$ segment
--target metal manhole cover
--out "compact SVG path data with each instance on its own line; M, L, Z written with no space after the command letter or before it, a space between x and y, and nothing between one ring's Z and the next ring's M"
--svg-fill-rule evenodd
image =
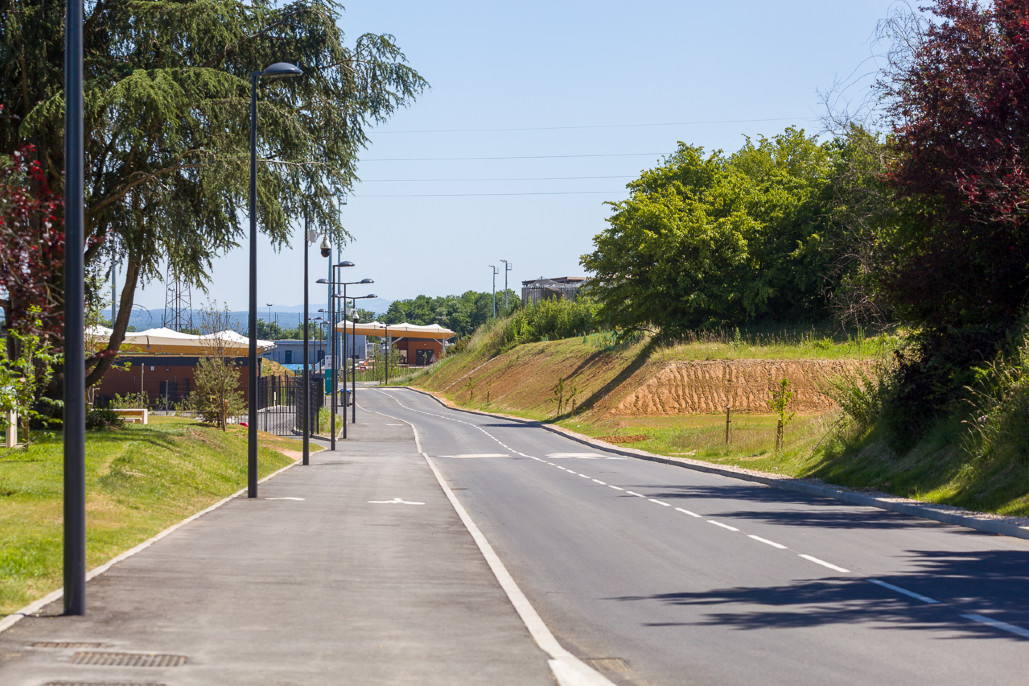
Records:
M601 670L613 673L627 673L631 670L628 664L623 658L587 658L583 661L592 666Z
M151 668L170 667L177 667L187 663L187 657L182 655L114 652L86 651L75 653L72 659L72 664L83 665Z
M103 648L107 644L96 642L37 642L30 645L33 648L60 649L90 649Z

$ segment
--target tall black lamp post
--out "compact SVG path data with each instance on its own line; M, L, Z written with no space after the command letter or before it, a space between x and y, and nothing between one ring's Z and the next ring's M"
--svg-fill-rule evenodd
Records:
M310 394L309 321L308 313L309 303L309 263L308 254L310 246L316 241L317 234L309 230L308 223L308 214L305 213L304 270L304 304L303 353L303 398L301 406L302 410L303 456L302 461L303 465L309 465L310 447ZM328 257L331 250L327 237L323 237L320 250L323 257Z
M66 4L65 69L65 246L64 271L65 300L64 305L65 363L63 446L63 511L64 515L63 596L64 612L68 615L84 615L86 611L85 450L84 260L82 250L84 235L84 177L83 0L69 0Z
M257 161L256 153L257 141L257 83L259 77L277 78L295 76L302 74L302 70L292 64L281 62L273 64L263 71L251 72L249 217L250 226L249 257L249 293L248 402L248 498L257 498L257 406L258 402L257 349L257 287L256 282L257 260L257 222L256 189Z
M352 393L351 397L352 411L351 423L356 423L356 361L358 356L356 352L356 327L359 317L357 311L356 301L362 299L373 299L379 297L373 293L368 295L352 297L354 309L352 320L353 324L352 335L352 356L351 360L352 378ZM370 279L365 279L360 283L375 283Z
M366 278L359 281L349 282L337 281L335 285L342 285L343 289L342 295L337 297L342 298L342 318L343 323L342 338L343 349L342 354L343 384L344 393L343 398L343 436L344 440L348 437L347 430L346 391L347 385L347 363L348 356L346 330L347 317L346 310L346 303L348 299L346 292L347 285L362 285L373 284L374 280ZM348 266L353 266L350 262Z
M334 278L318 279L315 283L328 285L329 291L329 308L328 315L329 323L328 332L332 338L330 346L331 374L331 402L330 425L330 449L335 451L336 433L335 429L337 378L336 335L336 314L334 308L334 287L339 283ZM342 261L330 268L330 277L334 275L333 271L338 268L351 267L355 266L353 262L347 261Z

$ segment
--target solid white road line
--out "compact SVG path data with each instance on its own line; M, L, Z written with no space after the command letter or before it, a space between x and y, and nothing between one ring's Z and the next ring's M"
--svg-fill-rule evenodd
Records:
M413 429L417 449L428 465L461 521L469 532L492 571L538 646L552 658L547 662L560 686L615 686L611 681L566 650L555 638L510 574L489 542L456 497L431 457L423 451L417 426L409 422L405 422ZM382 416L405 421L380 412Z

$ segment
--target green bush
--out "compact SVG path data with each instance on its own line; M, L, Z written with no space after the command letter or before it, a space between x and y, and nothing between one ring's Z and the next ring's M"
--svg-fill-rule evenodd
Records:
M92 430L102 430L118 428L124 425L124 419L112 409L108 408L91 408L86 415L86 428Z

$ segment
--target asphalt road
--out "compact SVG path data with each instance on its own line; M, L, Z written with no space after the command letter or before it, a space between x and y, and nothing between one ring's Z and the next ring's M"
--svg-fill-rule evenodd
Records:
M413 424L423 453L436 465L560 644L619 684L1010 684L1025 683L1029 656L1029 541L989 535L913 517L786 491L718 475L606 453L533 425L447 409L430 397L406 389L378 389L362 392L361 409Z

